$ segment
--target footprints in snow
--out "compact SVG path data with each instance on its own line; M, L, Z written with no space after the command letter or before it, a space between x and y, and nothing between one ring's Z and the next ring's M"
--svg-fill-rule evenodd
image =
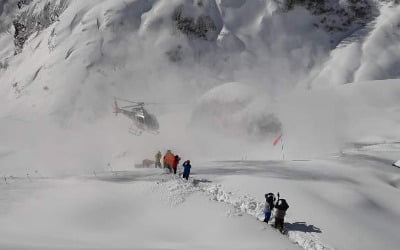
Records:
M226 203L233 206L233 213L229 210L228 215L240 216L246 214L253 216L258 220L262 220L264 205L264 203L258 201L253 197L246 195L236 195L231 192L225 191L221 185L210 184L211 181L204 179L193 179L188 182L174 176L170 179L168 175L157 181L157 186L162 189L166 194L162 196L166 198L167 202L174 206L182 204L188 196L196 192L201 192L205 194L212 200ZM290 240L306 250L332 250L335 249L322 243L317 234L322 232L319 228L313 225L309 225L304 222L297 222L293 223L285 223L286 227L289 230L285 234Z

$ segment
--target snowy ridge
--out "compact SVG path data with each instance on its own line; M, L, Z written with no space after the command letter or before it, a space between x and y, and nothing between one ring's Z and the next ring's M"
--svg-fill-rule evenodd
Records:
M375 21L377 20L372 20L372 21L368 23L364 26L357 30L356 30L347 37L340 41L340 42L336 47L336 49L342 49L354 43L363 43L373 31L376 27L377 22Z
M192 179L187 182L175 176L167 175L163 175L160 180L156 182L157 184L156 189L164 190L163 191L165 199L171 206L176 206L184 203L187 197L196 192L201 192L207 195L210 200L225 203L231 205L234 209L227 212L227 216L242 216L243 214L247 214L256 218L261 221L264 219L263 216L264 202L261 202L254 198L248 195L241 195L226 191L222 185L218 184L209 184L207 180L201 179L203 180ZM288 232L288 238L295 243L304 249L309 250L331 250L336 249L323 243L319 238L316 233L309 232L289 231ZM290 218L290 214L288 214L287 218ZM157 179L159 177L153 177Z
M227 203L233 205L235 211L235 215L241 215L241 213L245 213L255 217L259 220L263 220L263 213L264 203L259 201L252 197L247 195L236 195L231 192L225 191L221 185L211 185L203 189L210 197L210 199L221 202ZM292 231L288 231L288 235L289 239L303 248L309 250L331 250L335 249L321 242L317 235L315 233ZM286 216L290 219L290 213Z
M368 23L349 36L343 39L336 48L330 52L330 56L324 64L310 80L312 87L319 87L323 85L337 85L373 80L395 79L399 77L398 65L399 19L399 13L400 9L399 5L383 4L380 7L380 14Z
M187 197L195 192L202 191L198 186L193 185L193 182L187 182L172 175L168 174L166 175L162 175L161 179L156 182L158 185L154 188L160 189L164 195L165 201L172 206L177 206L185 202L186 198Z

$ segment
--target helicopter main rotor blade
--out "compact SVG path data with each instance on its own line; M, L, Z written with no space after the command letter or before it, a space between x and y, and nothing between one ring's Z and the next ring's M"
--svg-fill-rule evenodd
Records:
M143 107L142 105L130 105L121 107L122 108L130 108Z
M188 103L171 102L145 102L133 101L121 98L119 98L115 97L116 100L120 100L121 101L130 103L135 104L140 106L147 105L178 105L186 104Z
M136 104L141 104L141 102L130 101L130 100L120 98L116 98L114 99L118 100L131 103Z

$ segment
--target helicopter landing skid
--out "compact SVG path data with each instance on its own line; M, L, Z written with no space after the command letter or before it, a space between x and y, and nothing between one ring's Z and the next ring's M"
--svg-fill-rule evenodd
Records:
M140 136L142 133L142 131L141 131L130 129L128 132L136 136Z
M140 136L143 132L143 131L135 129L136 128L130 127L128 131L130 133L136 136Z

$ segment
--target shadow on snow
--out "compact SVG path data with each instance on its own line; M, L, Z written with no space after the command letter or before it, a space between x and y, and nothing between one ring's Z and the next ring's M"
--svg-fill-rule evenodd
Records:
M287 230L288 231L298 231L306 233L322 233L322 231L317 227L313 225L307 225L307 223L305 222L296 222L292 223L285 223L285 227Z

